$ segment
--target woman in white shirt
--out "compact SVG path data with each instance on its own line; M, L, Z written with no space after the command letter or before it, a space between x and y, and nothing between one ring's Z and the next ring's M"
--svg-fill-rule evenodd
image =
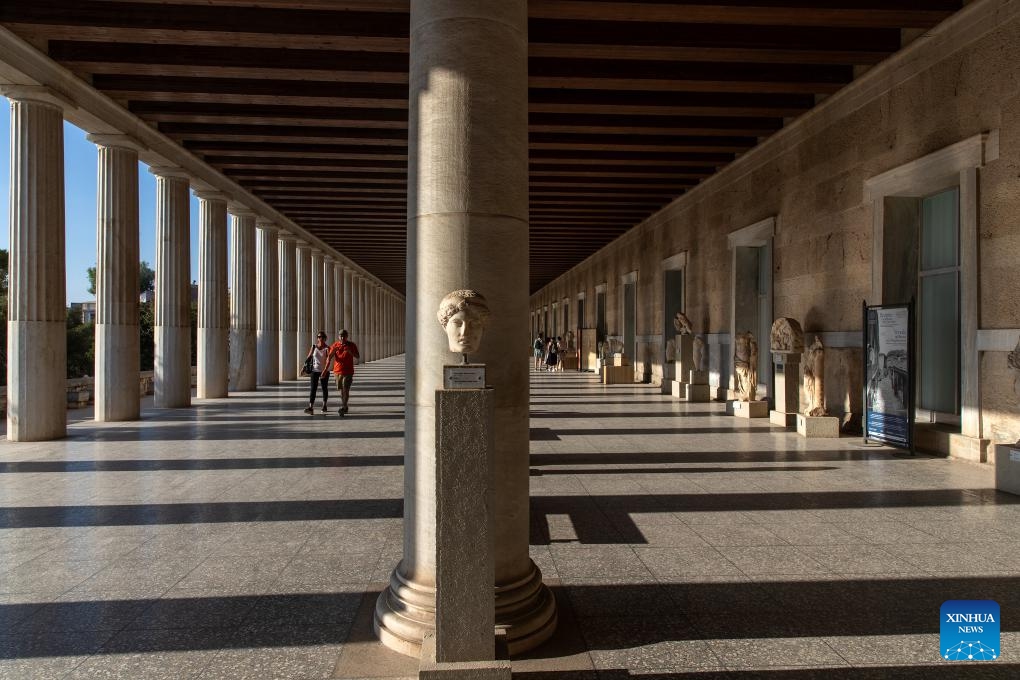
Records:
M317 387L321 384L323 402L321 413L327 413L329 374L329 367L326 361L329 353L329 346L326 342L326 334L323 330L316 335L316 342L310 349L306 360L311 357L312 361L310 377L309 405L303 412L311 415L314 411Z

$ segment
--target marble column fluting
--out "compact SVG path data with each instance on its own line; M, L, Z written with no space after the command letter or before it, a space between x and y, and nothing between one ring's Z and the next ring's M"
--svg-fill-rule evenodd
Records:
M138 146L124 135L89 135L88 139L97 145L97 231L95 345L95 370L94 419L100 422L136 420L140 413L139 252Z
M328 255L324 257L323 289L324 291L323 301L323 329L327 334L327 342L331 342L335 339L336 333L335 308L334 276L333 272L334 268L334 259Z
M168 408L186 407L191 404L190 259L190 212L188 175L178 168L154 167L149 169L156 177L156 244L154 322L154 403L157 407Z
M278 385L280 373L279 352L280 327L279 311L280 307L279 280L278 230L272 222L257 222L256 267L257 293L257 372L257 385Z
M343 325L343 310L344 268L341 262L336 262L333 270L334 284L334 322L335 326L331 331L331 337L334 341Z
M229 272L227 252L228 237L227 214L227 197L223 194L212 191L195 190L199 203L199 245L197 357L197 397L205 399L228 397L229 369L229 337L230 325L229 302Z
M311 273L312 277L311 290L311 322L313 335L324 329L324 286L323 282L324 264L324 256L321 251L313 249L311 256Z
M311 303L312 293L311 251L309 245L299 241L296 246L297 300L296 357L299 365L303 362L309 348L314 342L314 332L312 328Z
M353 315L354 275L353 270L344 266L343 273L343 298L342 317L343 319L342 326L350 332L353 324Z
M253 213L237 208L231 208L232 220L230 257L231 262L230 311L231 322L230 349L230 391L254 391L257 384L256 283L255 218Z
M359 275L356 285L356 318L355 323L357 335L361 338L359 348L364 361L368 361L368 350L369 341L367 335L366 321L367 317L366 310L366 282L365 278Z
M7 358L7 436L10 441L40 441L60 438L66 435L66 313L63 129L63 112L59 105L46 99L47 93L40 88L5 88L0 92L10 99L9 303Z
M295 239L290 235L281 235L279 246L280 304L280 352L279 356L281 380L296 380L298 372L298 365L303 357L298 357L297 346L297 291Z
M480 3L469 0L411 0L407 284L410 308L407 364L403 557L376 605L375 625L383 644L403 653L418 654L422 636L434 623L436 390L442 388L442 366L458 358L446 351L447 339L435 316L441 299L452 290L470 288L485 294L491 314L479 352L471 359L487 365L487 382L493 387L495 400L493 477L500 480L493 497L496 625L505 626L511 654L532 648L551 637L556 623L555 602L529 555L529 376L527 362L507 359L520 354L520 336L528 321L527 0Z

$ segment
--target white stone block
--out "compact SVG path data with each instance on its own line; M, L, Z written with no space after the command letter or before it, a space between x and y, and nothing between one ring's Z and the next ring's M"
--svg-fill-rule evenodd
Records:
M685 399L690 402L702 403L711 401L711 389L709 385L705 384L685 384Z
M746 402L739 400L732 400L727 403L726 414L742 418L766 418L769 414L768 402L763 400Z
M511 680L511 664L506 655L497 655L501 658L489 660L453 662L436 662L436 641L434 632L426 632L423 638L422 643L418 679L423 680ZM500 645L497 640L497 647L506 645Z
M1013 494L1020 495L1020 446L1013 445L995 445L995 467L996 489Z
M675 398L681 399L685 398L686 394L686 383L674 380L670 381L671 391L671 395Z
M776 410L772 410L770 413L770 420L771 424L784 427L795 427L797 424L797 413L788 413Z
M839 438L839 418L832 416L828 416L814 417L797 414L797 432L802 436L809 438Z
M690 370L686 376L686 382L693 385L708 385L709 376L708 371Z

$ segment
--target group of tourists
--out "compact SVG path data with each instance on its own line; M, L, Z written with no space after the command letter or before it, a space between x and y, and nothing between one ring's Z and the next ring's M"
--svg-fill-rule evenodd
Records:
M545 337L540 333L535 336L533 344L533 350L535 362L535 370L563 372L563 358L567 348L561 337Z
M321 387L322 397L321 413L328 413L329 379L331 369L336 379L336 386L341 396L341 405L336 413L343 417L348 411L349 397L354 374L354 365L360 358L360 353L356 344L348 339L349 334L347 330L339 330L337 341L332 344L327 344L327 335L325 331L318 331L314 345L309 350L302 373L310 378L310 387L308 407L303 412L307 414L313 414L317 393L317 389Z

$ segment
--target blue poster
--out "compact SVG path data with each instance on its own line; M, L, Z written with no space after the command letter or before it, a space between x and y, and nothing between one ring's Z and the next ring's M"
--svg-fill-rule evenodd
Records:
M865 412L865 438L907 448L911 446L911 403L910 320L909 308L905 306L890 307L871 307L867 309Z
M940 609L940 653L944 660L951 661L994 661L1000 657L1000 635L1001 625L999 604L991 600L951 600L943 603Z

